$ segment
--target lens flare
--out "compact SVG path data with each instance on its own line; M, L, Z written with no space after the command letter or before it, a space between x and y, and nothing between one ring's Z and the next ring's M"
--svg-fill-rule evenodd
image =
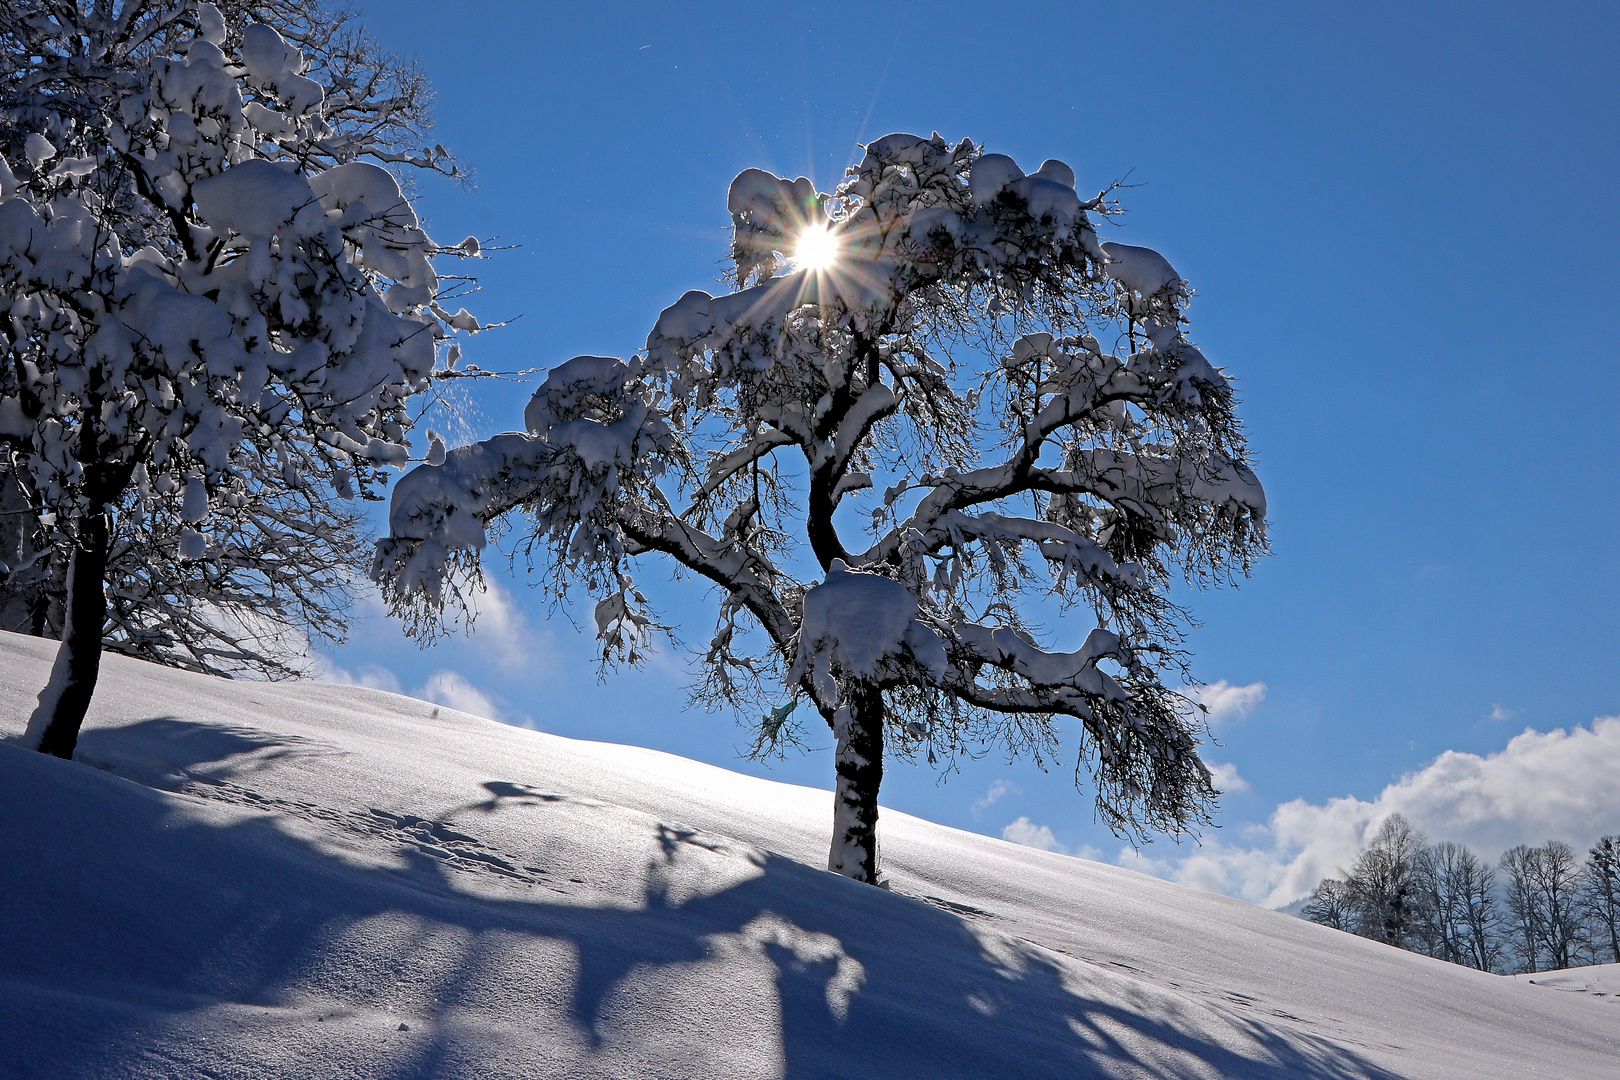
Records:
M811 224L799 235L793 257L793 264L798 269L820 270L829 268L836 259L839 251L838 238L823 224Z

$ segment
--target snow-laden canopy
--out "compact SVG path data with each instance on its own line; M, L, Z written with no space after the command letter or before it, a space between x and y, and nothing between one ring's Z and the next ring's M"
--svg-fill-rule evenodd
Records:
M163 0L113 4L17 0L0 23L0 304L7 316L0 339L0 492L28 513L20 568L0 564L0 587L22 569L55 577L69 613L52 631L114 645L216 670L216 654L285 674L287 669L226 625L303 615L346 593L353 571L333 567L354 518L325 501L374 489L387 469L409 460L407 397L427 387L440 339L480 326L469 314L442 306L458 279L440 280L434 258L468 256L473 248L441 249L427 236L388 164L446 168L442 149L402 155L397 140L420 132L425 87L317 0L268 0L252 5ZM302 583L279 564L276 551L309 557ZM64 684L54 680L39 709L45 717ZM93 686L93 661L70 683Z
M524 413L527 430L450 452L443 464L415 469L398 483L373 573L398 611L431 614L484 544L484 526L517 507L527 511L557 588L577 579L647 627L633 582L655 552L715 585L721 597L719 624L704 656L703 693L738 704L770 704L778 678L812 699L830 724L856 684L881 686L901 752L956 752L965 738L988 737L1043 756L1055 744L1057 716L1075 717L1108 820L1177 828L1196 817L1213 788L1196 752L1198 726L1164 676L1182 676L1178 611L1165 596L1174 568L1199 581L1244 572L1264 544L1265 494L1250 467L1228 380L1183 333L1187 285L1162 256L1145 248L1099 242L1096 225L1112 208L1106 193L1082 199L1068 164L1046 160L1033 174L970 143L897 134L875 140L833 193L754 169L740 174L729 191L738 290L724 296L689 290L659 315L642 352L625 360L582 356L553 368ZM1097 621L1077 647L1047 649L1019 603L1043 592L1089 608ZM838 255L826 267L795 269L790 257L802 230L827 228ZM764 631L765 643L744 645L749 629Z
M142 491L194 491L197 479L218 499L247 483L238 454L247 443L272 460L282 453L289 426L322 445L326 460L350 469L406 461L404 398L423 385L433 365L438 323L429 307L439 284L428 259L435 250L388 171L356 160L321 169L301 163L329 130L322 118L320 85L300 75L303 54L268 25L248 25L235 40L238 61L225 54L230 34L209 4L200 27L176 55L138 59L102 54L108 69L131 68L99 103L99 124L48 111L52 88L42 78L23 160L6 160L6 201L0 204L0 294L10 303L12 361L0 375L0 434L39 503L65 516L87 506L85 467L138 467ZM400 304L393 293L417 293L416 304Z
M176 0L106 4L8 4L0 63L0 300L9 315L0 354L0 479L32 515L29 546L38 549L84 547L81 523L108 505L118 513L114 529L155 564L207 558L215 567L214 602L234 602L241 592L224 584L246 557L261 583L281 575L243 547L245 536L279 535L305 554L317 548L318 488L350 497L408 459L406 398L427 384L438 340L478 322L440 305L449 288L432 266L442 250L424 232L389 163L453 170L436 155L400 154L396 141L419 133L426 84L376 50L341 12L323 12L316 0L266 0L251 11ZM125 621L116 589L117 644L137 650L165 635L138 612ZM61 573L61 558L36 560L33 571ZM340 532L344 514L327 514L323 526ZM162 595L173 585L126 583ZM22 568L0 565L0 584Z

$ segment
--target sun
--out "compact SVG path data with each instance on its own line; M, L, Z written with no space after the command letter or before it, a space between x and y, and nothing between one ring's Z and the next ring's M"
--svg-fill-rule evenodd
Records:
M837 258L839 251L838 239L825 224L814 223L807 226L799 235L792 260L797 269L826 270Z

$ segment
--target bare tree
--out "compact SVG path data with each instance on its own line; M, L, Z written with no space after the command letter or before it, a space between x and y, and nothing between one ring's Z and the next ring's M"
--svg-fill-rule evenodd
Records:
M1488 863L1478 861L1471 858L1459 862L1451 890L1457 899L1465 933L1465 964L1483 971L1500 971L1502 959L1502 918L1497 899L1498 892L1495 869Z
M433 269L434 256L475 254L475 242L447 251L430 242L392 173L361 158L451 170L437 149L410 157L395 146L427 120L425 88L314 3L212 4L172 0L16 1L0 10L0 294L11 317L0 333L0 473L13 478L32 519L31 545L65 564L59 655L25 738L42 751L70 757L98 675L103 640L217 671L226 659L275 661L263 647L266 621L284 628L336 598L334 568L353 526L308 485L345 497L374 489L386 467L408 460L406 397L428 385L438 340L477 321L442 305L458 284ZM298 585L282 555L313 554L315 576ZM312 42L317 64L269 22L276 17ZM376 78L357 80L370 56Z
M1413 866L1414 934L1415 942L1425 954L1454 963L1461 963L1463 937L1452 879L1460 853L1464 850L1447 841L1437 845L1423 847L1417 852Z
M1535 858L1529 845L1519 845L1504 852L1499 862L1500 872L1504 875L1503 892L1507 916L1504 928L1511 941L1518 960L1518 970L1530 972L1541 970L1544 914L1534 882L1534 875L1531 865Z
M1551 840L1541 847L1518 846L1504 853L1499 865L1506 878L1505 887L1509 926L1522 970L1529 971L1574 967L1583 936L1577 892L1580 870L1573 848L1561 841Z
M1425 839L1400 813L1392 813L1381 824L1376 836L1361 853L1345 878L1349 900L1355 915L1354 933L1406 949L1410 947L1423 917L1422 906L1424 898L1419 888L1418 861Z
M736 293L688 292L659 316L642 353L628 360L582 356L552 369L525 412L526 429L452 452L443 465L417 468L398 483L373 575L413 630L428 633L477 561L488 523L520 508L534 521L525 549L540 562L554 596L579 582L592 592L605 657L636 661L657 624L636 581L656 555L715 587L720 618L703 656L698 698L760 718L756 748L766 753L794 739L797 700L807 699L835 738L837 793L829 868L863 881L878 882L877 800L886 754L949 756L978 741L1048 760L1067 719L1075 721L1077 780L1089 772L1100 816L1119 832L1181 831L1205 820L1216 791L1196 749L1202 725L1177 688L1186 678L1181 611L1167 598L1172 579L1229 581L1263 551L1264 500L1235 415L1232 384L1183 334L1186 283L1156 251L1097 241L1093 220L1112 210L1107 192L1082 200L1068 166L1051 160L1027 177L1010 158L942 139L893 134L873 142L833 194L750 168L730 185ZM1085 639L1047 648L1030 601L1044 595L1088 616Z
M1372 842L1361 851L1352 869L1342 879L1328 878L1321 882L1300 914L1308 919L1479 970L1496 971L1501 958L1501 919L1496 898L1495 871L1464 846L1449 842L1425 847L1422 836L1397 812L1384 821Z
M1424 952L1441 960L1489 971L1497 964L1499 949L1496 939L1494 872L1466 847L1448 841L1420 849L1414 861L1414 880L1416 896L1416 936Z
M1604 836L1592 848L1582 872L1585 906L1599 938L1607 942L1611 960L1620 963L1620 836Z
M1342 931L1353 932L1357 921L1347 884L1343 879L1327 878L1321 881L1301 910L1301 915L1308 920Z

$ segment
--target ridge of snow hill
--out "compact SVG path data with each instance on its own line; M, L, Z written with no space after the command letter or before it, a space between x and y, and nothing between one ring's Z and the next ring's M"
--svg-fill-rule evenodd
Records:
M1612 1080L1620 1053L1616 999L1475 972L1118 868L1018 846L885 810L882 822L888 893L823 872L831 793L747 777L659 752L520 730L384 692L326 684L231 682L108 655L76 762L0 746L0 1072L6 1078L518 1077L1249 1078L1280 1080L1525 1077ZM0 632L0 734L20 734L57 645Z

